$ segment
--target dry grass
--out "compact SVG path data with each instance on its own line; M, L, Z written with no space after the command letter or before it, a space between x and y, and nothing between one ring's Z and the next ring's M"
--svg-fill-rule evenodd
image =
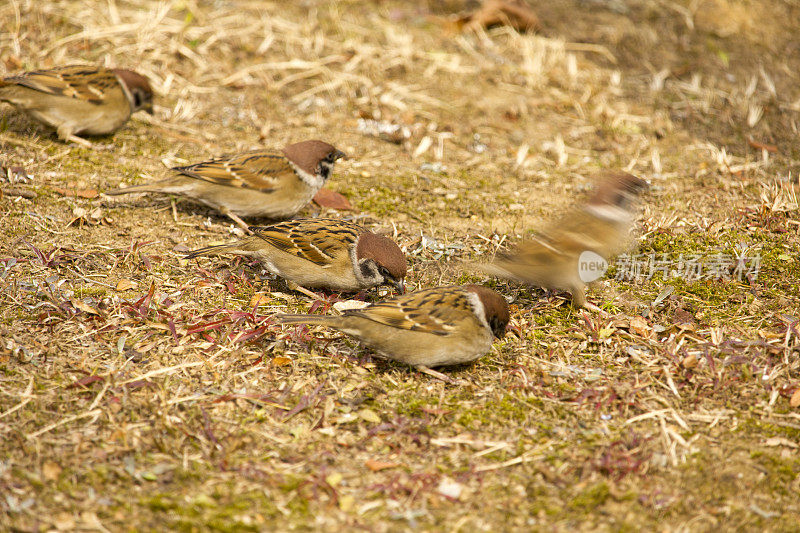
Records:
M438 21L474 4L467 2L203 2L11 0L0 6L0 73L85 61L135 68L149 77L160 94L155 118L137 116L99 152L66 145L4 105L0 140L3 167L22 166L33 178L3 177L0 224L0 528L23 530L217 529L518 530L798 530L800 431L798 357L798 201L800 94L796 2L558 2L537 7L544 33L525 36L503 27L476 34L448 34ZM228 221L185 201L160 198L109 200L93 192L162 175L166 166L211 155L314 137L326 139L351 154L329 183L359 207L358 220L394 235L412 259L411 287L478 279L460 271L456 260L486 255L517 239L583 193L594 170L620 167L650 179L653 187L642 213L638 254L761 254L761 275L752 281L653 279L632 282L602 281L589 294L610 313L609 319L569 310L561 297L488 280L512 299L514 332L475 365L450 370L463 384L448 385L368 355L346 338L325 331L282 330L270 320L275 310L327 307L263 278L257 265L238 261L183 262L181 250L232 238Z

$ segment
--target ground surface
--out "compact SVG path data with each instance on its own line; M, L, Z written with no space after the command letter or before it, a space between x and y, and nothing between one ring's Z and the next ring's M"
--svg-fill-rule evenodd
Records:
M96 151L57 142L51 134L3 105L0 165L24 167L33 180L3 184L0 219L0 529L35 530L201 530L338 529L446 531L521 530L796 531L800 526L800 377L798 373L798 202L800 95L800 5L795 1L565 1L536 6L543 30L534 36L499 27L477 34L456 34L449 18L475 6L467 2L160 2L11 0L0 5L0 73L82 61L132 67L149 76L160 93L154 120L138 116ZM325 330L280 329L269 318L277 310L327 309L273 281L263 282L258 265L231 259L181 260L186 249L235 238L227 220L184 200L154 197L108 199L95 192L165 175L167 166L258 146L278 147L301 138L325 138L350 154L328 184L349 198L359 212L332 212L394 235L411 259L410 287L483 281L512 298L512 332L474 365L447 370L461 384L451 385L369 356L351 340ZM558 295L464 274L457 260L484 258L536 228L585 193L594 171L622 167L652 182L639 219L636 252L673 262L697 255L728 268L734 254L761 258L758 276L681 280L675 265L649 279L600 281L588 294L610 317L572 311ZM401 127L400 144L369 135L359 118Z

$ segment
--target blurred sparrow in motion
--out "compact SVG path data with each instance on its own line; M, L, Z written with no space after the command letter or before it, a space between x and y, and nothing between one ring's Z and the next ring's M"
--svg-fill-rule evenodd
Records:
M0 80L0 101L8 102L37 120L55 129L60 139L91 147L91 143L76 134L102 135L114 132L127 122L133 112L144 110L152 115L153 93L147 78L130 70L101 68L89 66L68 66L46 70L32 71Z
M330 144L317 140L308 140L289 145L280 151L260 150L229 156L224 156L188 166L173 168L179 175L155 183L105 191L109 195L150 192L184 195L223 213L247 230L249 226L238 217L261 217L280 219L291 217L310 202L329 177L337 160L346 156Z
M298 314L278 314L275 319L285 324L308 324L329 326L357 338L386 358L412 365L424 372L446 381L450 381L446 375L431 370L430 367L465 363L481 357L490 350L494 336L502 338L509 320L509 309L505 300L493 290L477 285L434 287L373 304L358 310L347 310L340 316L329 316Z
M189 253L187 258L226 253L250 256L262 261L268 270L274 274L303 287L315 287L341 291L359 291L385 284L393 285L400 293L404 292L403 282L407 269L406 257L395 242L386 237L375 234L358 225L340 219L300 219L263 227L251 227L252 235L234 243L208 247Z
M563 289L571 292L574 307L586 307L597 311L597 307L585 301L585 284L598 278L604 271L596 272L595 263L607 261L627 247L640 193L648 187L646 182L630 174L620 171L603 174L592 197L583 205L572 209L568 214L551 224L533 240L522 242L511 252L497 255L491 263L473 266L492 275L550 289Z

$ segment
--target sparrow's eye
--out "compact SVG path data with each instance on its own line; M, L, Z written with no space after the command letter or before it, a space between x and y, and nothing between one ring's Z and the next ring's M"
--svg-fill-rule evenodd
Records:
M382 277L383 276L386 279L392 279L391 275L385 267L380 267L379 266L378 271Z

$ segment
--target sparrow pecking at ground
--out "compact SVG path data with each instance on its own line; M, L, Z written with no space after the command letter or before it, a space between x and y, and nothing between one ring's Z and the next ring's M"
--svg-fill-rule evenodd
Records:
M153 183L106 191L107 195L150 192L184 195L221 212L248 231L248 225L239 217L264 217L272 219L281 219L291 217L308 204L330 176L336 160L346 157L344 153L327 143L317 140L308 140L289 145L280 151L260 150L229 156L225 156L187 166L173 168L179 175Z
M60 139L91 147L91 143L76 134L101 135L112 133L125 124L133 113L140 110L153 114L153 92L147 78L130 70L101 68L90 66L68 66L46 70L32 71L0 80L0 100L12 104L36 120L55 129Z
M270 272L302 287L323 288L339 291L359 291L385 284L394 286L401 294L405 291L403 283L407 270L406 257L394 241L386 237L375 234L356 224L341 220L320 218L292 220L265 227L251 227L253 235L231 244L212 246L189 253L186 258L229 253L254 257L263 263Z
M586 251L597 254L598 258L589 254L589 258L608 260L625 249L629 240L639 196L648 186L646 182L628 173L618 171L603 173L594 193L584 205L574 208L566 215L551 224L533 240L522 242L511 252L497 255L491 263L474 265L477 269L492 275L550 289L563 289L571 292L574 306L597 310L596 306L587 303L585 297L586 280L592 276L581 270L581 262L587 259Z
M340 316L330 316L299 314L278 314L275 319L284 324L307 324L328 326L355 337L384 357L414 366L421 371L447 381L448 377L438 372L432 371L431 367L466 363L481 357L490 350L494 337L503 338L509 319L509 309L505 299L495 291L479 285L434 287L376 303L359 310L347 310Z

